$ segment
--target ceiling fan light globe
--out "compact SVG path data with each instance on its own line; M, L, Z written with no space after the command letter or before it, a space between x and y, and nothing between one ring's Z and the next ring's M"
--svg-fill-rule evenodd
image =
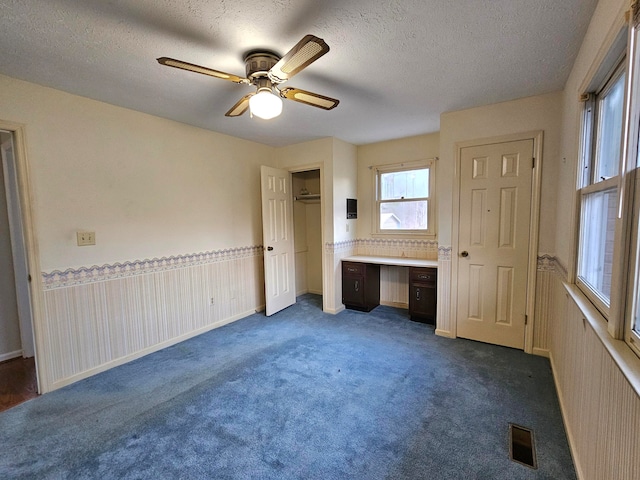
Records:
M249 105L251 114L263 119L271 119L280 115L282 111L282 99L266 90L263 90L252 96L249 101Z

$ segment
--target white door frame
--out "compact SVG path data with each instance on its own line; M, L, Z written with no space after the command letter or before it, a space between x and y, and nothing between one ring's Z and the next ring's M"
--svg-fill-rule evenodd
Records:
M324 190L324 173L322 164L318 163L311 164L287 168L290 174L315 170L319 170L320 174L320 196L321 220L320 224L321 230L321 261L322 289L323 311L327 311L326 306L327 299L325 283L325 258L326 254L325 247L325 203L326 196ZM291 194L295 196L295 192Z
M10 139L0 144L4 182L11 249L13 260L14 277L17 309L21 343L22 356L26 358L35 357L30 294L29 287L27 257L25 247L17 177L13 132L9 132ZM6 154L10 150L11 158Z
M458 291L455 287L458 283L459 243L459 233L461 169L461 152L463 148L532 139L534 143L533 149L535 161L533 170L530 227L530 239L528 255L528 261L526 313L528 319L525 330L524 352L533 353L534 314L535 304L537 261L537 257L539 241L539 226L542 160L543 144L543 130L465 141L455 143L455 156L452 210L454 217L452 221L451 290L451 304L452 336L457 338L457 321Z
M33 210L33 195L31 185L29 169L26 153L25 126L17 123L0 120L0 129L12 132L13 138L14 159L18 186L18 190L28 272L30 279L29 283L32 315L33 339L34 340L36 372L38 384L38 392L43 393L49 390L47 363L43 359L45 350L44 339L44 297L37 240Z

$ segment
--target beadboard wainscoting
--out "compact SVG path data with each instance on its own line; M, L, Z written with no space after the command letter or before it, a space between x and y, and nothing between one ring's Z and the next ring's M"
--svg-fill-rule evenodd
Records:
M328 313L336 314L345 309L342 303L342 280L341 259L352 255L356 253L357 240L348 240L343 242L329 243L325 243L325 266L323 278L324 283L323 292L333 292L333 295L329 294L323 295L323 310Z
M47 348L41 361L47 362L47 390L53 390L225 324L244 317L264 308L263 263L262 246L249 247L173 257L43 273L44 297L46 319L44 335Z
M558 304L557 294L558 282L566 281L567 277L567 272L565 267L554 257L550 255L545 254L538 256L537 265L535 303L533 335L533 346L532 353L543 356L549 357L550 341L550 329L553 318L562 306L562 304Z
M578 476L581 480L614 479L621 480L637 478L637 460L640 455L640 398L604 343L621 345L621 341L607 339L605 321L601 320L601 332L597 333L585 312L568 293L565 287L568 270L555 258L544 254L538 260L535 343L534 353L549 355L568 438ZM639 360L628 350L632 362Z

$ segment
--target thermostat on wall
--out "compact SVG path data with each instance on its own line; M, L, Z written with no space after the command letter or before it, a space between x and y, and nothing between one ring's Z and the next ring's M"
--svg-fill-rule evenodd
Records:
M357 217L357 199L348 199L346 200L347 206L347 219L356 219Z

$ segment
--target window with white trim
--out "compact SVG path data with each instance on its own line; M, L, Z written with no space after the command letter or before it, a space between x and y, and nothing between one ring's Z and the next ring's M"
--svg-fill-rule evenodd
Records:
M607 72L604 80L595 91L585 94L584 99L582 134L582 184L580 190L580 224L576 283L604 315L608 318L610 311L616 225L618 209L620 174L623 148L624 129L626 66L624 61L619 61L614 68Z
M375 167L375 197L374 226L373 233L377 234L410 235L435 235L435 197L434 193L435 175L433 159L425 161L409 164Z
M629 105L629 139L627 147L629 154L628 162L630 166L626 175L627 179L625 183L629 191L629 196L633 197L632 208L628 208L623 214L631 216L629 248L627 280L628 285L626 295L622 296L626 301L624 329L624 338L626 342L636 354L640 356L640 154L639 150L640 142L640 53L637 46L640 37L637 22L639 13L637 10L633 16L635 25L632 32L633 42L630 56L632 60L630 68L632 72L630 89L633 93ZM635 4L634 9L639 8Z
M625 327L625 339L635 352L640 355L640 241L639 236L640 224L639 220L640 214L640 170L637 166L633 173L635 180L633 211L632 234L630 258L628 303L627 320Z

